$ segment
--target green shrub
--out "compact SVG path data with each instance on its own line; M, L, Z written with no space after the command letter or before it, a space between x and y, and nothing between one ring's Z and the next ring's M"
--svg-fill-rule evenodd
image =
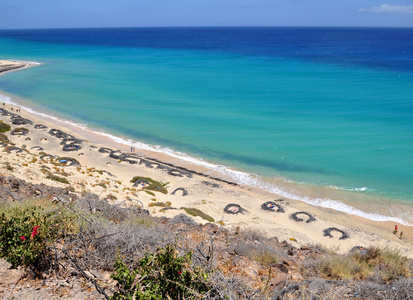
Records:
M149 191L145 191L146 193L152 196L156 196L155 195L153 192Z
M21 206L8 209L1 207L3 212L0 217L0 257L4 258L15 267L22 265L37 265L38 259L46 254L46 245L51 242L68 228L66 223L67 221L66 215L53 212L47 212L45 208L41 206L30 206L28 207Z
M153 203L149 203L148 207L169 207L170 205L165 204L167 203L161 202L151 202Z
M166 194L168 193L166 188L164 187L169 183L162 183L154 180L149 177L136 176L132 178L131 183L134 183L139 180L145 180L150 185L142 187L142 190L148 190L158 192L162 192L160 193Z
M18 128L16 128L15 127L14 132L18 134L18 133L29 132L29 129L22 127Z
M10 140L8 138L5 134L1 133L0 134L0 142L8 144L11 144Z
M102 182L101 183L97 183L96 185L101 187L105 189L107 188L106 184Z
M0 132L6 132L11 130L11 126L7 124L2 121L0 121Z
M212 288L207 282L208 274L197 268L191 268L191 253L189 252L182 256L178 256L176 249L170 245L163 249L158 249L157 254L148 253L139 261L137 269L130 271L120 258L115 262L115 270L111 277L118 282L119 291L114 293L110 298L111 300L126 299L146 299L150 300L163 299L199 299Z
M69 182L66 178L51 174L50 172L46 177L48 179L49 179L59 182L66 184L69 184Z
M198 209L194 208L181 207L181 209L182 209L188 214L196 217L197 216L198 216L207 221L211 222L215 222L214 218Z
M118 199L117 198L117 197L112 194L108 194L110 195L107 195L105 199L113 201Z

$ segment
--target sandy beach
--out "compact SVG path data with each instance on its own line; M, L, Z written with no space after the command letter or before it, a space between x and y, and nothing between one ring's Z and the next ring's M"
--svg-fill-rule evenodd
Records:
M276 236L280 241L288 240L296 246L321 244L340 253L344 253L356 246L379 246L399 249L403 255L413 258L413 228L398 224L399 230L404 232L404 239L400 240L398 235L393 234L394 222L376 222L330 209L312 206L302 202L284 198L259 189L230 182L207 170L159 153L137 149L133 151L129 146L116 143L109 138L55 119L28 112L21 107L1 103L0 120L11 125L11 131L4 133L13 144L3 143L0 158L1 174L12 175L27 182L42 183L63 187L69 187L78 193L89 192L94 193L115 203L131 206L139 206L149 210L152 215L159 216L172 217L184 212L181 208L196 208L212 216L216 224L229 228L239 226L243 228L251 227L267 231L270 236ZM142 186L130 182L134 176L148 177L165 184L168 193L154 192L146 193ZM0 61L0 70L10 71L26 66L19 62ZM64 178L70 183L61 183L47 178L50 174ZM207 223L200 217L194 217L198 223ZM331 231L331 237L325 235L328 228L336 228ZM266 209L261 206L268 202ZM236 204L228 208L227 204ZM159 203L166 204L166 208Z

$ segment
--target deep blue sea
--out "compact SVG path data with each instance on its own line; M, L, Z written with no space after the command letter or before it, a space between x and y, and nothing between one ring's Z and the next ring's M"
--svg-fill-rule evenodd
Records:
M211 168L238 182L260 187L290 197L379 220L390 219L413 223L413 28L250 28L153 28L6 30L0 31L0 58L40 62L39 66L0 76L0 90L18 97L21 105L73 122L85 125L92 130L105 132L139 147L151 147ZM3 97L3 101L17 101Z

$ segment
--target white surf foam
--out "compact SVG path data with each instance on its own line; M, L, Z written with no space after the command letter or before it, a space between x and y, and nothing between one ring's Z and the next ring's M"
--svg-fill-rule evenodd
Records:
M10 97L6 96L0 94L0 101L8 103L19 107L33 114L43 117L52 119L90 132L96 134L109 138L118 143L130 146L136 149L147 150L169 155L169 156L194 165L203 167L222 174L224 177L228 177L232 180L239 184L246 185L259 188L286 198L302 201L312 205L333 209L375 221L392 221L408 226L413 225L407 221L400 218L365 212L361 210L346 204L338 200L306 197L297 195L290 191L287 191L273 184L266 182L257 175L235 170L223 165L214 164L206 161L201 158L196 158L175 150L157 145L150 145L142 142L138 142L131 139L125 139L102 131L90 130L86 124L76 123L34 110L29 107L22 106L13 101ZM367 190L367 187L351 189L354 191L359 191L363 192Z

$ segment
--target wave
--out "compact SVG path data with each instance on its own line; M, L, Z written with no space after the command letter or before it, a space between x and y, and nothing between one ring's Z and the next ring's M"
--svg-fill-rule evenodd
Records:
M18 106L32 114L47 118L73 126L89 132L95 134L109 138L115 142L133 147L136 149L151 151L167 155L182 161L199 167L203 167L209 170L217 172L223 176L239 184L259 188L282 197L301 201L316 206L333 209L339 211L358 216L375 221L393 221L408 226L413 224L401 218L366 212L344 203L339 200L320 198L314 198L298 195L292 191L287 191L286 189L267 181L257 175L233 169L227 166L211 163L199 158L194 157L182 152L158 145L152 145L132 140L119 137L103 131L90 129L86 124L76 123L34 110L29 107L23 106L13 101L10 97L0 94L0 101ZM368 187L354 188L349 188L329 187L331 188L356 192L364 192L368 190ZM293 182L287 179L283 182Z

